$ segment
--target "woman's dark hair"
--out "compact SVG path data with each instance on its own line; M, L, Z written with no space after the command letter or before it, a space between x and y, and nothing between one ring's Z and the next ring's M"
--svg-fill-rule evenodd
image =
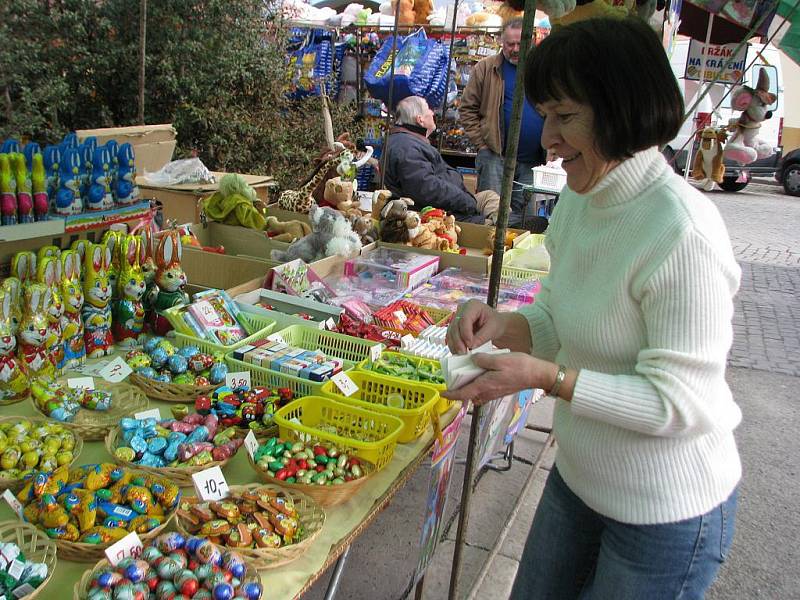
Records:
M594 113L594 126L597 136L597 149L607 160L621 160L649 147L665 144L676 136L682 123L684 106L682 96L663 47L654 31L639 18L631 17L625 19L593 18L556 29L527 55L524 89L531 104L540 104L550 100L568 99L591 106Z

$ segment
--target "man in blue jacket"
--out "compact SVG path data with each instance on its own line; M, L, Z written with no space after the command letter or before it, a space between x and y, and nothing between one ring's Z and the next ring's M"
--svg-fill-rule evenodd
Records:
M457 221L465 222L494 224L499 204L499 194L490 190L473 195L466 189L461 174L446 163L437 149L430 144L428 137L435 129L434 114L423 97L411 96L399 102L396 109L397 123L390 133L386 150L388 154L386 163L385 186L396 196L411 198L419 209L428 206L441 209L455 216Z

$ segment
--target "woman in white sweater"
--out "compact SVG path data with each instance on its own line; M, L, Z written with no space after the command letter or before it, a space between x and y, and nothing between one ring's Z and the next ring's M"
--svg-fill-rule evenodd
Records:
M512 597L536 599L700 599L713 581L731 543L741 467L732 431L742 418L724 378L727 353L732 341L733 298L741 277L724 223L712 203L673 172L657 148L675 136L682 119L683 102L667 58L655 33L639 20L591 19L556 30L531 53L526 64L526 93L545 119L541 145L562 157L568 180L548 228L546 244L551 256L551 270L534 305L515 313L500 313L477 301L463 306L447 332L451 350L460 354L489 340L513 353L498 356L476 355L473 361L488 372L447 396L480 404L526 388L543 388L557 398L553 425L559 449L524 551Z

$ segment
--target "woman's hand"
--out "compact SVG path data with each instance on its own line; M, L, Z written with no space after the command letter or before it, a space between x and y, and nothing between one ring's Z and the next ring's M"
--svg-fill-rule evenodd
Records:
M470 401L477 405L528 389L540 388L548 390L552 387L558 372L558 365L538 359L528 354L517 352L496 355L481 353L477 353L472 356L472 360L475 365L487 371L471 382L457 389L441 392L444 396L453 400Z
M471 349L476 348L487 342L495 339L503 334L505 327L505 323L502 317L498 312L487 305L476 300L471 300L459 308L447 331L447 343L451 351L455 354L464 354Z

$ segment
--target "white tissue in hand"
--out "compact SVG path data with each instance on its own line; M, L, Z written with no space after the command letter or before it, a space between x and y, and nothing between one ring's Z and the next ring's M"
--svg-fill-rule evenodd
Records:
M490 341L474 349L470 350L468 354L460 355L452 355L441 359L440 361L444 377L448 390L455 390L469 383L485 372L483 368L476 366L472 360L472 355L479 353L494 354L492 355L509 353L510 349L498 349L493 346Z

